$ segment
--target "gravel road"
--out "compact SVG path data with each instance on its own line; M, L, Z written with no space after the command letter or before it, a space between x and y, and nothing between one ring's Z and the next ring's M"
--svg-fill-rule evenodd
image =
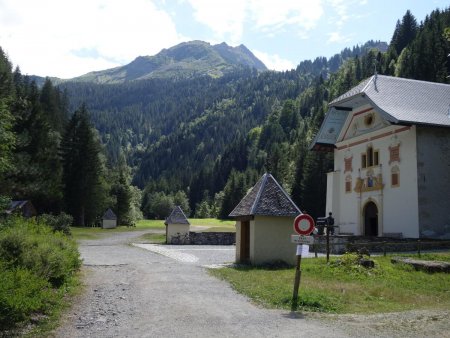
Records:
M85 292L67 313L60 326L51 336L58 337L412 337L450 337L449 312L416 312L370 316L340 316L294 313L284 310L268 310L254 305L245 297L237 293L226 283L208 275L205 268L234 260L234 247L220 246L195 246L131 245L143 232L136 232L118 233L98 240L80 241L80 251L84 262Z

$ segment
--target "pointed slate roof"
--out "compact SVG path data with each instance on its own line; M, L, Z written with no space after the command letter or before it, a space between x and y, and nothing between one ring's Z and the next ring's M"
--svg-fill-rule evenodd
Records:
M117 220L117 217L113 211L109 208L104 214L102 218L104 220Z
M190 224L180 206L176 206L172 211L168 218L166 219L165 224L165 225L172 224Z
M229 217L250 216L258 215L263 216L296 216L302 213L286 192L271 174L266 173L262 177L251 190L240 202L230 214Z

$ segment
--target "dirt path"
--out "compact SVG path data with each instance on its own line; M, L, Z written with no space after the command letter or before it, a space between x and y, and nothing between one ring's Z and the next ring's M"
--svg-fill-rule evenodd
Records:
M388 316L326 316L293 314L288 311L262 309L254 305L245 297L236 293L229 285L208 275L203 265L215 264L221 257L233 257L228 248L198 248L163 247L177 252L164 252L157 248L146 249L129 245L133 238L143 234L138 232L120 233L108 238L80 242L80 249L84 263L86 292L68 313L60 328L55 332L54 337L353 337L410 337L412 332L414 337L443 337L448 332L448 314L437 313L431 318L428 313L417 315L419 325L414 326L414 316L408 315L405 323L391 322ZM422 329L424 325L439 329L431 331ZM378 323L384 323L383 327L373 325Z

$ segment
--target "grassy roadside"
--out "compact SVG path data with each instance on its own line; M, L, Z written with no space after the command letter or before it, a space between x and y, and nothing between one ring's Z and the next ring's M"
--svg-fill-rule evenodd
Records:
M57 320L69 302L70 297L78 292L80 288L79 273L81 262L75 241L60 231L53 232L52 227L40 220L15 217L9 219L0 225L0 336L4 337L29 335L34 336L42 336L41 334L55 327Z
M84 291L84 286L81 281L83 278L83 272L79 271L66 283L64 289L59 292L56 302L54 301L52 309L47 315L47 317L37 322L35 326L32 326L30 331L26 332L20 332L20 336L27 338L42 337L49 336L51 332L57 328L60 324L61 319L65 313L72 305L77 296L79 296Z
M333 257L328 265L323 258L302 259L302 272L299 296L299 310L338 313L377 313L432 308L450 308L450 274L441 273L431 274L414 270L406 266L393 265L390 261L390 257L372 257L376 265L375 269L367 270L355 264L351 255L342 257ZM210 274L227 281L239 292L245 294L258 304L272 308L290 309L295 272L294 268L280 269L275 270L266 268L242 266L241 267L210 270ZM422 255L422 259L450 261L450 253Z

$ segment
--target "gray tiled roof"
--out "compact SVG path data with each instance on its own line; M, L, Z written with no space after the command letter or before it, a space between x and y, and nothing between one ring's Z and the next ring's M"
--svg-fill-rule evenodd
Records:
M365 88L370 81L372 81L373 77L371 77L362 81L356 86L352 88L348 91L331 102L330 105L332 105L335 103L340 102L348 98L350 98L362 93L363 93Z
M166 225L171 224L190 224L180 206L176 206L172 211L168 218L166 219L165 223Z
M114 212L110 209L108 209L104 214L102 218L104 220L117 220L117 217Z
M15 201L11 201L10 205L10 209L14 209L23 207L28 201L26 200L13 200Z
M5 211L9 214L23 207L28 201L29 200L13 200L15 201L11 201L10 204L9 208Z
M302 212L291 199L283 188L279 184L271 174L266 173L262 177L251 190L240 202L230 214L229 217L250 216L256 215L267 216L296 216Z
M355 97L364 95L375 108L378 108L385 118L389 121L395 123L427 124L441 126L450 126L450 85L446 84L421 81L381 75L374 75L331 102L329 106L337 106L344 105Z

